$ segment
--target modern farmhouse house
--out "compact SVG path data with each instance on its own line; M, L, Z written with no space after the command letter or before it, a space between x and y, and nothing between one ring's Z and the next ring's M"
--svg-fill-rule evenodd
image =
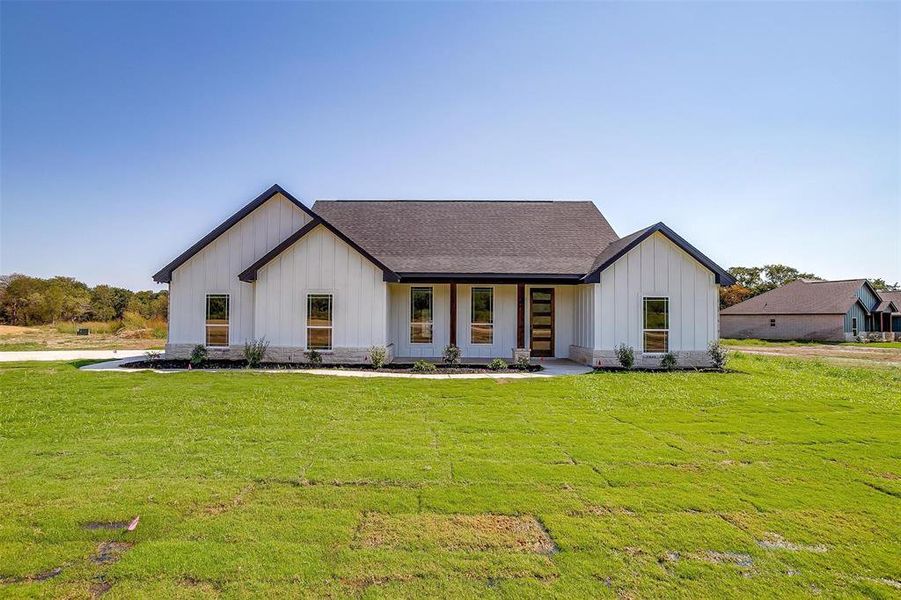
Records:
M801 340L840 341L860 339L893 340L897 331L901 331L901 316L897 296L890 292L878 292L864 279L834 281L798 280L751 298L721 311L722 334L724 338L752 338L772 340Z
M663 353L674 352L682 365L707 365L707 344L719 336L718 287L733 283L730 275L661 222L620 239L592 202L561 201L317 201L311 209L277 185L267 190L154 275L156 281L170 284L169 337L165 354L184 358L197 343L207 345L211 357L241 357L245 341L264 338L270 342L268 361L303 362L308 349L320 351L326 363L364 363L372 346L385 346L391 358L440 357L448 344L456 344L465 358L566 357L585 364L616 364L614 350L620 343L634 347L638 364L657 365Z

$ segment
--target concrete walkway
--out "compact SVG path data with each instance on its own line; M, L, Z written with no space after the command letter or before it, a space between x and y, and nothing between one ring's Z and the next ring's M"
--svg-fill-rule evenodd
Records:
M517 371L473 373L450 374L404 373L385 371L378 372L365 370L335 369L288 369L280 370L262 369L248 370L255 372L271 374L292 373L342 377L435 379L515 379L544 378L565 375L577 375L591 372L592 368L564 359L546 359L540 363L545 369L539 372L525 373ZM168 369L164 370L125 368L123 364L140 359L138 357L93 364L80 368L86 371L109 371L133 373L143 371L153 371L159 373L173 373L186 372L187 370ZM230 369L205 371L208 372L237 372Z
M135 357L143 357L148 350L66 350L56 351L48 350L46 351L28 351L0 352L0 362L41 361L62 361L84 359L117 359Z

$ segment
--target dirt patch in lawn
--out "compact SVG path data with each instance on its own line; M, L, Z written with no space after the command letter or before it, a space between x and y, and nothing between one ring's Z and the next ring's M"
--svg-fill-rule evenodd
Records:
M363 517L355 539L356 546L367 548L440 549L475 551L488 551L503 550L544 554L550 554L556 551L556 546L543 525L533 516L511 516L487 514L473 515L414 514L408 515L390 515L379 513L367 513Z
M764 549L773 550L785 550L797 552L802 551L818 553L823 553L827 551L827 547L821 544L809 545L793 543L786 540L777 534L771 533L767 533L763 540L758 541L758 545Z
M815 359L821 359L835 363L851 365L877 364L892 365L901 365L901 349L868 347L864 346L818 345L782 346L752 346L730 345L728 349L750 354L792 357Z
M90 559L93 563L102 565L111 564L117 562L126 551L133 547L133 543L109 541L100 544L95 555Z
M128 526L129 522L127 521L90 521L82 524L82 528L88 530L123 530Z

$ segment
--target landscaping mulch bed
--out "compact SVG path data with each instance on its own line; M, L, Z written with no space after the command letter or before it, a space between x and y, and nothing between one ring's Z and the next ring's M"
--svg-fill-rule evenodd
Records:
M268 370L310 370L315 369L358 370L399 373L436 374L468 374L492 372L502 373L507 372L514 373L543 371L542 365L530 365L527 371L522 369L511 367L506 371L493 371L485 364L462 364L452 367L447 367L436 363L437 371L420 371L414 370L412 364L400 363L394 363L386 365L379 369L374 369L370 364L331 364L313 365L309 363L267 363L263 362L257 369ZM144 360L125 363L121 367L136 369L183 370L187 369L198 370L216 370L247 369L247 361L239 360L207 360L199 367L192 367L187 359L162 359L160 360Z

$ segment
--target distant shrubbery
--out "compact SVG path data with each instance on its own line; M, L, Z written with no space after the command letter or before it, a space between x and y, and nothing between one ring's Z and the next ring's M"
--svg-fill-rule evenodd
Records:
M24 326L42 325L54 323L60 333L75 333L77 329L88 328L91 332L112 334L127 331L134 337L165 337L168 313L168 291L135 291L99 284L93 288L70 277L56 277L45 279L18 274L0 276L0 323Z

